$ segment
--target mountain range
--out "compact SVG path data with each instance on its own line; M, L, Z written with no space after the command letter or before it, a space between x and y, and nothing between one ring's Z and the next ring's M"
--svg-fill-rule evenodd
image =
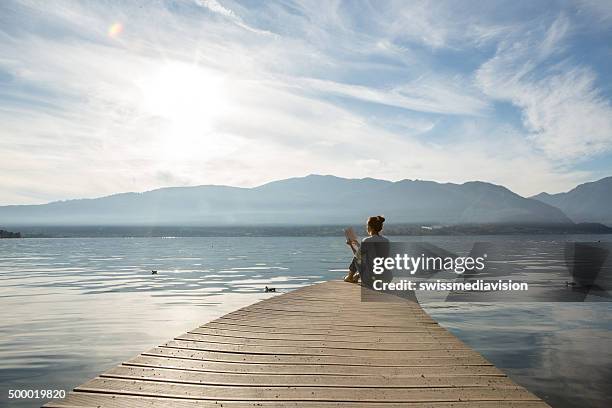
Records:
M460 184L415 180L388 181L369 178L349 179L326 175L312 175L271 182L254 188L246 188L212 185L164 188L141 193L124 193L98 198L60 201L38 205L20 205L0 206L0 226L45 225L159 225L227 226L248 225L303 225L354 224L371 215L384 214L391 223L449 225L472 224L570 224L574 221L598 222L605 220L610 226L612 218L609 206L612 189L612 178L582 185L567 193L551 195L543 193L531 198L525 198L500 185L476 181Z
M581 184L567 192L555 194L549 194L544 192L532 197L534 199L556 207L560 209L575 222L595 222L607 225L612 227L612 177L607 177L597 181Z

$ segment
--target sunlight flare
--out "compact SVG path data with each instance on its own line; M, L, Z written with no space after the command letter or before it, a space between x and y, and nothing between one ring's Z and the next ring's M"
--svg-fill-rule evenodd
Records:
M122 33L124 28L122 23L118 22L114 22L109 28L108 31L108 36L112 38L116 38L117 37Z

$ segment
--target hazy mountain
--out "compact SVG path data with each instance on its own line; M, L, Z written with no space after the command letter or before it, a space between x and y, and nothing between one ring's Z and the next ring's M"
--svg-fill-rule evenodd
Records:
M532 198L559 208L575 222L598 222L612 227L612 177L607 177L597 181L581 184L568 192L556 194L540 193Z
M253 188L241 188L221 186L206 186L165 188L142 193L125 193L94 199L69 200L40 205L6 206L0 207L0 224L5 225L250 225L277 224L314 225L356 223L370 215L384 214L391 223L425 223L448 224L495 223L539 224L571 222L560 210L542 202L522 197L501 186L480 182L471 182L460 184L405 180L394 182L372 179L347 179L331 176L312 175L305 177L277 181Z

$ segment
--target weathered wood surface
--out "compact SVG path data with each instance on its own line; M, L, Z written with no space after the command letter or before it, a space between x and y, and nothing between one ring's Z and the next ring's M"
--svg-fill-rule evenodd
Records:
M386 302L361 302L360 286L337 281L310 286L265 300L231 313L181 335L126 362L77 387L65 399L48 402L47 408L105 407L193 408L198 407L388 407L438 408L465 407L539 408L549 406L516 383L438 324L416 303L382 294L372 294L378 300L390 300Z

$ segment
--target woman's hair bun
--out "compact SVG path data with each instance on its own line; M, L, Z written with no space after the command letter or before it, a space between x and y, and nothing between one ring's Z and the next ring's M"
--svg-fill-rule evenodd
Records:
M369 229L373 232L377 234L383 229L383 224L385 220L384 216L379 215L377 216L373 216L368 218L367 224Z

